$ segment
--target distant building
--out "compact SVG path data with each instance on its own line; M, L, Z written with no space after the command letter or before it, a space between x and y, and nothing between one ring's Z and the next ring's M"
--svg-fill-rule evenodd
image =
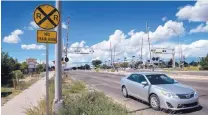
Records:
M31 73L36 72L37 68L37 59L32 58L28 58L27 60L26 58L26 62L28 65L28 72Z

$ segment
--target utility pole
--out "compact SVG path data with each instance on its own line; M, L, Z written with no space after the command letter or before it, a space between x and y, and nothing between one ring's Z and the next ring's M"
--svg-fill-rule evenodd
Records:
M68 40L69 28L69 20L70 22L69 17L68 15L67 29L66 40L66 57L68 57L67 53L68 55L68 45L69 41ZM65 62L65 69L67 66L67 62Z
M148 28L149 30L148 23L146 23L146 30L148 37L149 49L150 60L150 64L153 66L152 61L151 52L150 45L149 32ZM152 71L154 71L154 66L153 68L152 66Z
M142 39L141 46L141 62L143 59L143 36L142 38L141 41Z
M112 66L112 52L111 43L110 41L110 46L111 58L111 68Z
M61 64L62 65L61 61L62 57L62 40L61 33L62 35L61 28L62 30L61 26L61 22L56 28L55 30L57 31L57 44L55 44L55 63L56 61L55 66L55 96L53 104L54 104L54 111L56 115L63 106L62 93L62 68ZM61 12L61 1L57 0L56 1L56 7L60 13L60 23L61 21L61 15L62 17Z

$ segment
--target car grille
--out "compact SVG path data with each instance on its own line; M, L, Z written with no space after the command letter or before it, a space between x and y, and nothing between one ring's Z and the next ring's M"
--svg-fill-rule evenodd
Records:
M189 99L193 97L194 97L194 93L190 93L192 94L175 94L181 99Z
M185 104L179 104L177 108L183 108L192 107L198 105L198 102L193 102L195 103Z

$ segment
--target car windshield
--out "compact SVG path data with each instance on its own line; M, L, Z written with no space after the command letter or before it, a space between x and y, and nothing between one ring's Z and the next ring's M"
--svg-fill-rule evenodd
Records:
M152 75L146 75L147 79L149 80L152 85L165 84L173 84L177 82L173 79L164 74L154 74Z

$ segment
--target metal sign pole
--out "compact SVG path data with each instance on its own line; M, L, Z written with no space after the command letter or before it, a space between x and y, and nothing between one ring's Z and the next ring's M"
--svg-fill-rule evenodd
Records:
M49 91L48 78L49 80L48 71L48 52L49 54L48 49L48 43L46 43L46 115L49 115Z
M55 114L59 112L59 111L62 107L63 102L62 97L62 65L61 61L62 55L62 44L61 29L62 29L61 27L61 23L56 27L57 35L57 44L55 44L55 91L54 106L54 110ZM56 7L60 13L60 23L61 21L61 1L57 0L56 1Z

